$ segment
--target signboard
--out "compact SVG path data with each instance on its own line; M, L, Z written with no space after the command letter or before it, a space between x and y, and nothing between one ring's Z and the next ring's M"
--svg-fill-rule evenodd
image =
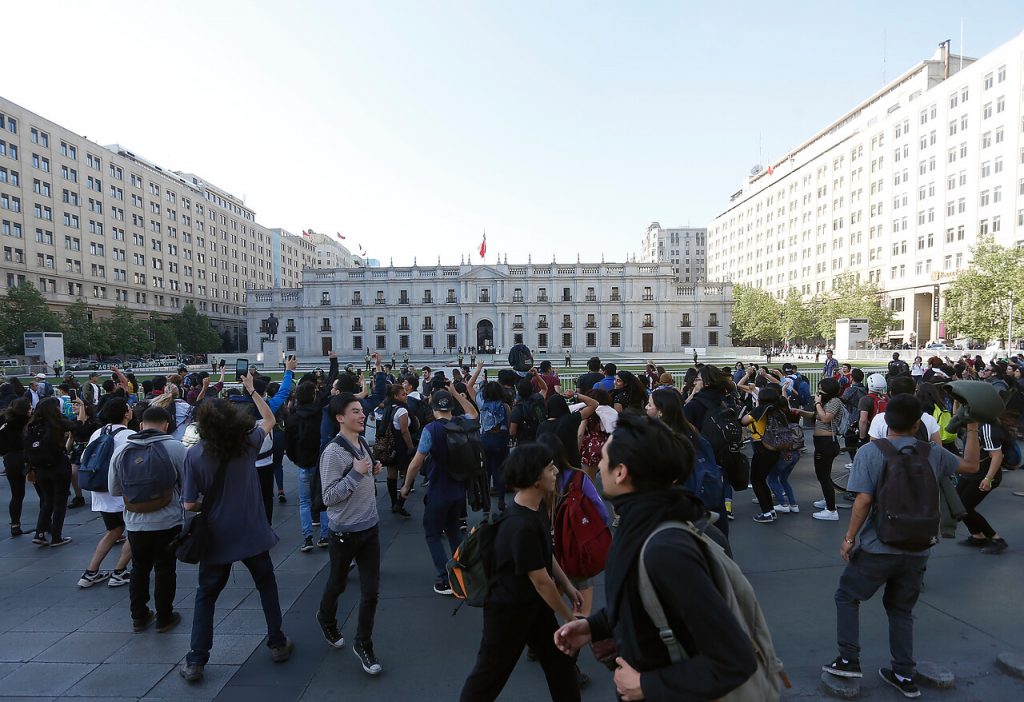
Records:
M939 321L940 317L940 287L936 284L933 288L933 321Z
M861 349L865 348L869 339L869 320L865 318L845 318L836 320L836 346L837 354L845 355L851 350Z

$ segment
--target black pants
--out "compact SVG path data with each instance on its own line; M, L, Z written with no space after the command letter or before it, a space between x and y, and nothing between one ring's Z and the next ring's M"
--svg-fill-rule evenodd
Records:
M257 468L257 472L261 494L268 522L272 524L272 520L274 505L274 466L272 462L271 464Z
M56 469L50 468L36 471L36 485L40 500L40 508L35 532L50 533L54 541L61 540L71 481L71 475L70 464L66 463Z
M320 621L326 625L336 623L338 599L345 590L350 563L354 558L358 567L361 594L357 628L355 639L357 643L371 642L376 609L379 595L380 545L378 525L369 529L358 532L337 533L332 530L329 537L330 568L327 582L324 589L319 609Z
M475 666L465 683L460 696L460 702L480 702L497 699L517 663L525 646L529 645L543 669L552 701L571 702L581 700L575 676L575 659L564 654L555 647L553 637L558 625L553 612L544 603L537 605L485 605L483 616L483 634Z
M751 485L757 499L761 513L767 513L772 511L774 504L774 499L770 489L767 484L767 477L779 460L779 452L769 450L763 447L761 441L753 441L753 459L751 463Z
M849 456L851 463L855 458L856 453L861 444L859 434L855 430L846 434L844 438L845 442L845 449Z
M21 458L21 451L6 454L3 458L5 473L11 489L11 496L9 504L10 525L20 525L24 499L26 492L26 480L23 470L24 464Z
M814 450L814 459L815 474L820 484L827 509L831 511L836 511L835 490L831 480L833 461L840 451L839 443L831 436L813 436Z
M158 625L167 622L171 617L176 590L176 560L174 552L169 548L170 543L183 527L179 525L169 529L153 531L127 531L127 537L131 546L133 568L131 572L129 588L130 598L130 610L132 619L144 619L148 611L150 572L154 570L154 600Z
M995 479L989 492L980 491L981 480L984 476L984 471L980 471L976 476L960 476L957 487L957 491L966 510L966 514L963 519L963 523L969 530L971 534L982 534L989 539L993 538L997 533L983 516L976 511L976 507L994 490L1001 484L1001 472Z

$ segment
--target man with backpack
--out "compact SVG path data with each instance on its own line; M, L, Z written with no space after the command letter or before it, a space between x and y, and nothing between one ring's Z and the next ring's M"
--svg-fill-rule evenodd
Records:
M850 383L842 392L840 397L850 418L849 427L844 437L845 447L851 461L855 458L857 449L860 444L859 433L860 403L862 399L868 395L868 391L864 384L864 372L859 368L855 368L850 371Z
M619 698L625 700L719 699L742 686L755 685L743 699L778 700L781 681L775 674L781 670L750 585L718 544L694 524L706 524L706 511L698 500L673 484L687 479L694 463L693 449L659 419L623 414L604 448L600 469L604 492L621 518L608 558L605 577L607 607L587 617L563 625L555 632L555 645L570 656L587 643L613 639L616 649L614 661L609 660ZM753 621L747 621L765 663L760 665L752 643L736 615L742 608Z
M176 591L176 557L169 545L182 530L183 517L180 494L182 475L187 448L167 433L170 423L170 414L161 407L150 407L143 414L139 432L129 435L124 445L114 451L109 474L109 491L111 496L122 497L125 508L124 516L133 563L129 585L131 618L135 632L146 630L155 613L148 607L150 572L154 572L154 591L156 632L164 633L174 628L181 620L181 614L172 610Z
M518 401L512 409L509 427L509 434L514 444L535 441L539 427L547 418L544 396L535 391L532 381L528 378L519 381L517 388Z
M914 681L913 636L913 609L919 596L931 546L939 540L939 482L956 473L974 474L979 468L980 447L977 422L968 424L963 458L916 438L922 415L921 404L913 395L900 394L891 398L885 411L888 436L859 448L851 473L848 488L857 494L839 555L847 562L835 594L839 655L822 670L838 677L860 678L859 606L884 586L883 602L889 621L891 668L879 668L880 677L909 699L921 695Z
M314 549L313 526L314 517L320 525L320 535L316 545L325 548L329 547L327 514L323 513L312 514L312 503L321 501L311 494L311 487L320 485L319 481L314 479L320 454L319 449L321 437L321 416L331 397L329 388L318 392L315 381L303 380L296 389L294 395L295 404L288 418L285 433L285 454L297 466L298 480L299 520L304 542L300 547L301 552L308 553Z
M481 470L482 448L479 435L478 411L464 394L456 391L450 382L445 390L436 390L430 397L435 419L424 428L415 454L409 465L400 494L403 500L408 497L417 475L429 458L430 464L423 520L425 537L436 572L434 592L441 595L451 595L452 591L447 575L448 557L441 536L446 535L452 554L462 541L460 522L467 495L467 482L462 476ZM468 462L476 461L476 466L464 465L468 458L461 450L453 457L451 432L463 428L474 434L481 452L479 456L469 455ZM453 420L453 411L456 400L465 412L463 417Z
M892 359L887 366L887 379L890 383L893 378L903 376L911 376L910 366L904 361L900 359L900 355L897 351L892 354Z
M124 448L132 432L127 428L132 419L132 410L124 398L114 398L105 403L98 417L105 425L93 433L82 455L78 473L79 483L83 490L91 490L91 511L100 513L106 531L97 544L90 563L78 582L79 588L86 588L109 579L108 587L129 585L131 576L126 568L132 557L130 542L125 540L113 572L100 570L101 563L125 532L124 502L121 497L110 494L108 480L111 460L115 452Z

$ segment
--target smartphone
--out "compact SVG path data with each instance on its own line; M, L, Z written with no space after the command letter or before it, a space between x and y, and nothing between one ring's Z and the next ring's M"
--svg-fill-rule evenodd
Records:
M226 359L222 358L219 362L219 368L223 369L225 367L226 363Z
M72 388L73 389L69 389L69 396L72 402L74 402L78 400L78 392L77 390Z
M236 359L236 380L241 380L243 376L247 375L249 368L249 364L248 360L243 358Z

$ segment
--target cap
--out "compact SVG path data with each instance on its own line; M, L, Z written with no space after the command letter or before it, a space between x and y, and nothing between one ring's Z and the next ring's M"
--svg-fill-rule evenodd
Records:
M444 411L450 411L453 406L453 397L447 390L437 390L431 394L431 405L434 409Z
M182 364L177 367L177 370L182 371L187 371L187 366L186 366L183 364Z
M790 363L786 363L782 365L782 370L787 373L791 373L795 370L795 366Z
M35 378L42 380L45 380L47 377L45 373L39 372L41 373L36 374Z

